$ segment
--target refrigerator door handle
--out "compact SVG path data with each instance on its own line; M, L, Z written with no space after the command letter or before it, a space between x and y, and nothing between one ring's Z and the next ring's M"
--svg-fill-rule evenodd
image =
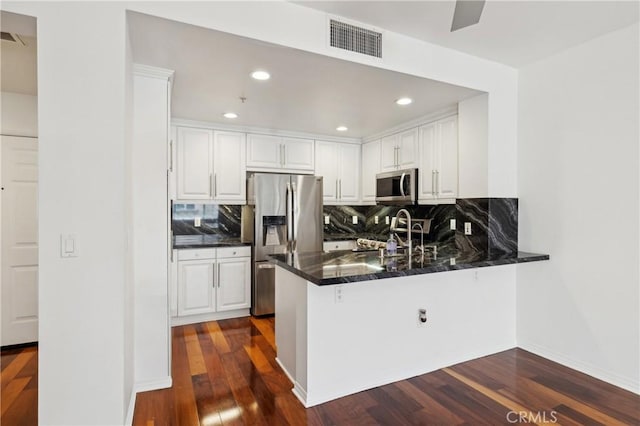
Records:
M287 230L287 244L289 250L291 243L293 239L293 219L292 196L292 190L290 182L287 182L286 187L286 208Z
M296 212L297 208L296 203L297 192L296 183L292 181L291 187L292 185L292 201L291 205L292 227L292 236L291 251L295 251L297 243L297 228L295 224L296 218Z

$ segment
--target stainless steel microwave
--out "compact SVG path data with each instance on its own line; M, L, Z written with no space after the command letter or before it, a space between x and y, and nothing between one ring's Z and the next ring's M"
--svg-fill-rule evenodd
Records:
M376 202L379 204L387 204L400 205L415 204L417 201L417 189L418 169L413 168L382 173L376 175Z

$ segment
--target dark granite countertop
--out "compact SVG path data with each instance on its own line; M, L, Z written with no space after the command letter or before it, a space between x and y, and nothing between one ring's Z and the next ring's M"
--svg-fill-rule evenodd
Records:
M187 249L210 248L230 247L239 246L250 246L250 243L244 243L238 238L225 238L218 235L206 234L202 234L200 235L175 235L173 241L173 249Z
M324 233L324 241L327 242L333 241L356 240L361 238L373 240L384 241L388 238L388 234L386 237L369 233L358 233L350 234L346 233L342 234L328 234Z
M431 254L426 255L421 262L419 255L413 257L410 264L407 257L385 258L381 261L378 251L357 252L349 251L317 252L271 255L272 262L317 285L328 285L432 273L483 267L548 260L550 255L521 252L514 254L489 254L482 252L459 252L442 248L440 254L434 258Z

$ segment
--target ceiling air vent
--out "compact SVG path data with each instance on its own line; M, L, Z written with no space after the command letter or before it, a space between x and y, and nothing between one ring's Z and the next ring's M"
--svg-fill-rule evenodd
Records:
M380 58L382 57L381 46L382 48L382 34L378 32L330 19L330 46Z

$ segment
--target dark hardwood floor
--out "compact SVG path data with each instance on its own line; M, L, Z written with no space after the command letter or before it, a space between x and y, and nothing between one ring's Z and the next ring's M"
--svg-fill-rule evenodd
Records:
M241 318L173 328L173 388L138 394L133 425L409 425L502 424L525 423L576 425L640 425L640 397L618 388L519 349L511 350L356 394L308 409L304 408L291 392L292 385L275 361L274 319Z
M273 319L242 318L173 328L173 385L171 389L141 393L137 398L134 420L135 425L361 425L445 425L466 424L473 425L526 423L576 425L640 425L640 397L618 388L519 349L511 350L356 394L305 410L291 392L292 385L275 361ZM1 363L1 426L37 425L37 347L2 350Z
M2 350L0 360L0 409L1 413L0 425L5 426L22 425L26 426L37 425L38 376L37 372L38 362L37 346L32 346L11 348Z

